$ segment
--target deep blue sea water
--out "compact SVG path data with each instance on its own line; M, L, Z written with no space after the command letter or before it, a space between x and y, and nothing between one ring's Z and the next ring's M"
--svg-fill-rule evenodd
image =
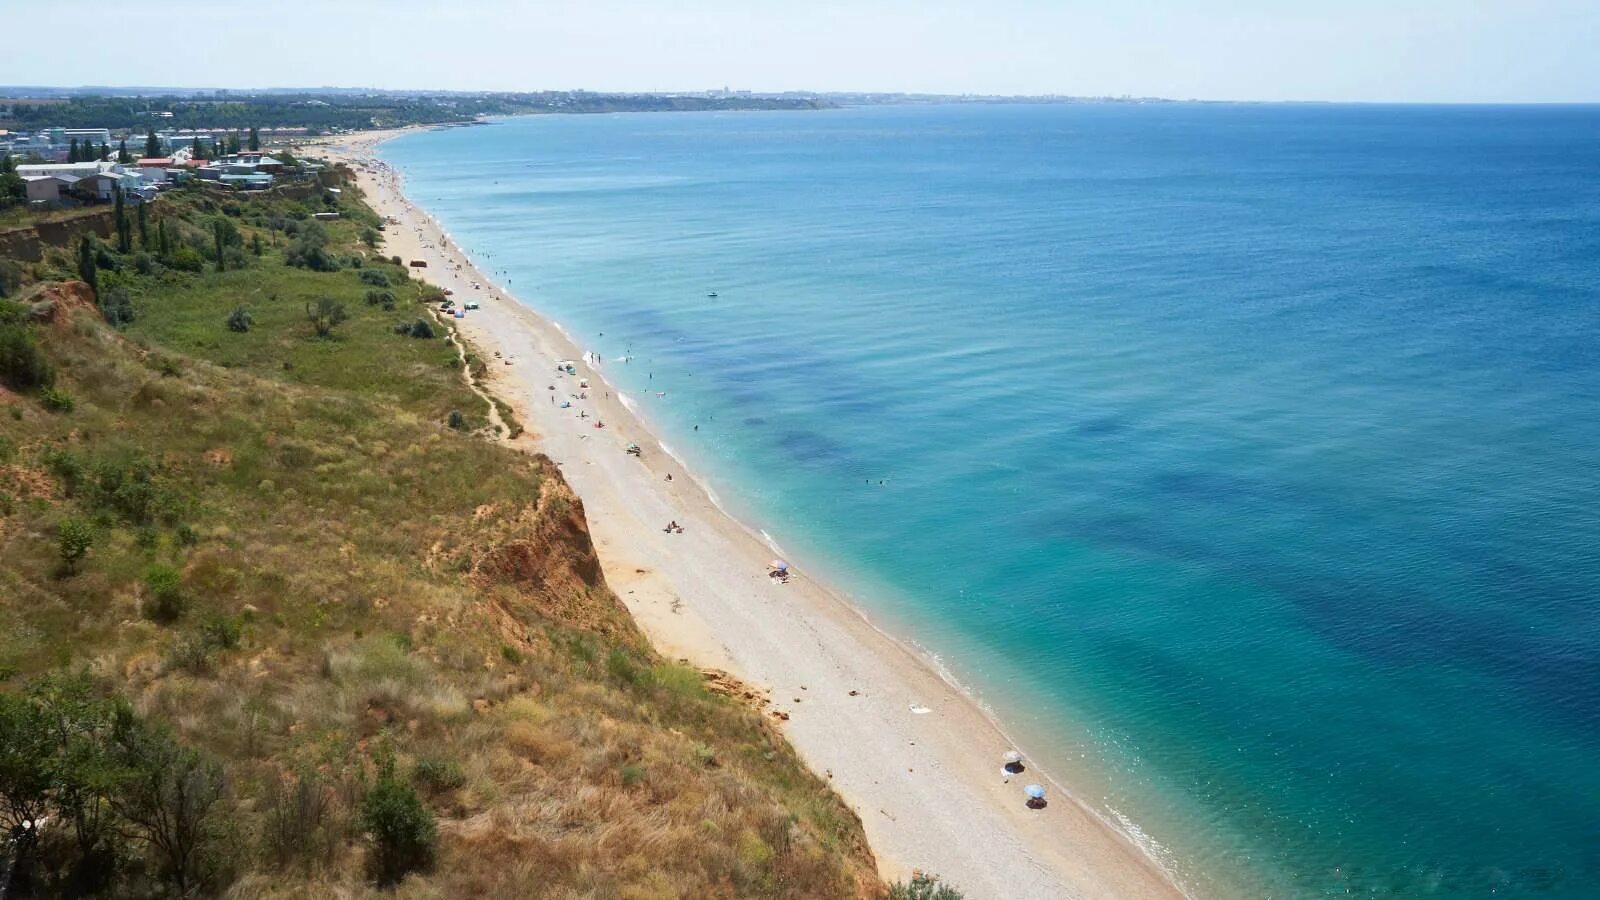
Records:
M419 201L522 298L611 360L607 377L640 396L644 413L736 511L767 529L805 569L826 572L881 621L935 653L1089 801L1113 807L1168 849L1187 878L1217 894L1600 897L1600 108L1089 105L893 107L818 112L541 117L403 138L384 147Z

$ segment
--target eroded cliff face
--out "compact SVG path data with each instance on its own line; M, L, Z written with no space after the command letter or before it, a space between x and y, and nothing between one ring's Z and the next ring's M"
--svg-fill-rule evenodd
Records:
M646 641L624 606L608 587L590 535L581 500L571 491L555 466L541 456L543 482L538 500L511 516L503 517L490 546L473 556L471 572L475 585L487 596L510 609L525 605L538 614L637 647L644 647Z
M47 282L36 286L20 300L27 307L30 320L60 328L70 327L75 315L81 311L98 319L102 319L94 293L87 283L81 281Z

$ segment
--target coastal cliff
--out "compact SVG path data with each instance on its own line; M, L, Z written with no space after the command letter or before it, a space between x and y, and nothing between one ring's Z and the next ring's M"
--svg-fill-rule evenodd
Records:
M168 244L117 253L91 237L77 260L53 246L23 256L35 303L0 300L0 674L1 788L15 814L0 870L8 896L56 896L92 888L107 895L358 896L398 887L405 896L876 897L882 889L857 816L800 761L774 726L696 670L659 657L604 580L581 504L552 462L494 441L486 402L462 381L453 337L422 303L438 297L376 251L378 222L348 187L343 194L243 199L185 192L159 205ZM176 810L183 825L174 836L162 815Z

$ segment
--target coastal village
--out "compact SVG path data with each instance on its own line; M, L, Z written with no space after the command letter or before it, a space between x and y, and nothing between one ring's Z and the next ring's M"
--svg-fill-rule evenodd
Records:
M233 190L260 192L282 181L316 173L319 165L299 162L284 149L266 149L269 145L304 136L306 128L230 130L147 130L144 134L101 128L48 128L28 133L0 131L0 158L8 159L25 188L25 202L30 209L45 210L114 202L120 194L125 202L138 203L153 199L158 193L195 179Z

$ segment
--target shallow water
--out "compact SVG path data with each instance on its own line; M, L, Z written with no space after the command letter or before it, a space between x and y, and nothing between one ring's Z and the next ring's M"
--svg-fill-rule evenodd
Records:
M1169 850L1187 880L1217 893L1583 897L1600 881L1600 284L1600 108L1087 105L905 107L774 114L656 114L531 118L402 138L383 147L417 199L524 301L562 322L731 506L773 534L800 563L838 578L875 617L934 652L1042 757Z

